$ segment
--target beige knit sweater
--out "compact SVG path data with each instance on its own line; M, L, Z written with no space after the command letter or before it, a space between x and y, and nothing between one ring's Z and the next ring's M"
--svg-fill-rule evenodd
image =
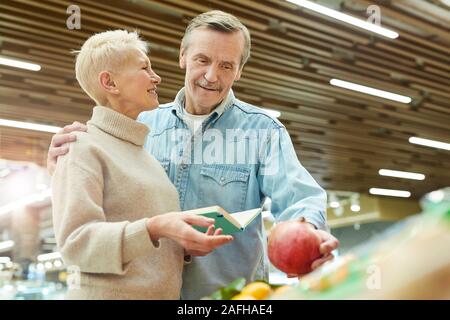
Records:
M81 286L70 288L66 298L71 299L179 299L182 280L183 249L171 240L161 239L158 246L151 241L146 226L146 218L174 211L180 211L177 191L156 159L149 155L143 148L148 131L146 126L106 107L95 107L92 118L87 124L88 132L77 132L77 142L71 144L68 154L59 158L52 182L53 204L53 221L57 243L66 266L75 265L81 272Z

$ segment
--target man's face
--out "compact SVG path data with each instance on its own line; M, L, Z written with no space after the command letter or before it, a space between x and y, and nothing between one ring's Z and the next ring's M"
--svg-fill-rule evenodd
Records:
M242 69L240 64L245 42L243 34L239 31L231 33L227 33L216 31L206 28L195 29L191 34L186 50L181 49L180 54L180 68L186 69L185 84L186 107L188 111L204 114L210 113L214 107L218 105L226 96L231 88L234 82L240 78Z

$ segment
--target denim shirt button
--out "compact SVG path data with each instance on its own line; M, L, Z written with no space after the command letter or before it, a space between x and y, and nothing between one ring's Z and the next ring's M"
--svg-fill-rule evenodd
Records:
M223 177L221 177L220 180L222 182L226 179Z
M182 167L182 169L186 169L187 168L187 164L183 164Z

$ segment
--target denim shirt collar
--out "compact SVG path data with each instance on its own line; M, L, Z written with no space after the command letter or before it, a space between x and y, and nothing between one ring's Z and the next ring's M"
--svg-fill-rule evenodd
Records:
M210 118L214 116L216 120L225 112L232 107L235 101L235 97L231 88L229 92L225 98L213 111ZM185 100L185 88L183 87L177 94L174 101L172 108L172 113L178 117L178 118L183 119Z

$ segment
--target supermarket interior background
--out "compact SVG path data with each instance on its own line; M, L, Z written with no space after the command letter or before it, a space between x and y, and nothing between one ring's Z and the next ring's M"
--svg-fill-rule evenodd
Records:
M93 104L75 80L73 50L78 49L91 34L113 29L139 30L142 37L150 43L152 65L163 80L158 89L159 103L171 102L183 84L184 73L178 66L179 47L187 22L201 12L217 9L234 14L249 28L252 38L251 58L233 89L237 98L263 108L286 126L301 163L328 193L328 221L332 234L340 240L340 246L335 255L341 257L353 252L363 252L363 246L403 233L403 240L414 236L406 231L408 221L433 211L446 211L448 224L450 172L450 2L446 0L413 0L379 1L357 0L319 0L312 3L373 23L377 18L389 32L373 32L330 16L316 8L281 0L193 0L133 0L125 1L3 0L0 4L0 299L61 299L66 289L67 271L57 249L53 230L50 191L50 177L45 168L48 148L53 134L74 121L85 123L91 116ZM441 261L430 260L421 266L429 271L434 284L450 277L442 268L450 269L449 227L444 231L427 228L430 239L440 239L439 244L415 239L412 253L441 256ZM272 266L270 274L270 283L297 286L299 279L288 278ZM417 297L450 299L449 282L443 287L437 286L433 295ZM268 233L274 221L267 198L263 217ZM412 261L408 255L402 263ZM413 263L412 269L422 267Z

